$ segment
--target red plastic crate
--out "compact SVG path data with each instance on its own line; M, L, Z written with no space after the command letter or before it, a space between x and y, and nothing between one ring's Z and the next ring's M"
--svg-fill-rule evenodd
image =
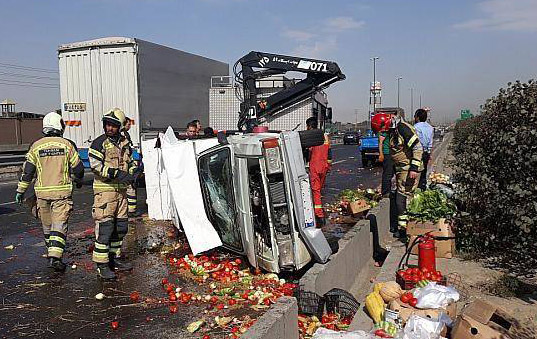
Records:
M403 290L410 290L414 288L416 284L416 283L411 281L405 280L398 274L396 272L396 282L400 285ZM447 280L446 276L443 276L441 281L436 283L446 286Z

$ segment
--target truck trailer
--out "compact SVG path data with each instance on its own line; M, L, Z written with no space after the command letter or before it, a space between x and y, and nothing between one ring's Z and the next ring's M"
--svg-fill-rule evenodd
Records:
M58 51L62 115L67 126L64 136L74 141L78 148L85 165L88 165L87 150L93 140L103 133L102 116L108 110L115 107L122 109L128 117L134 121L130 133L136 152L140 152L140 143L146 136L153 136L171 126L176 129L185 129L188 122L198 118L204 126L209 123L209 92L211 76L215 74L229 74L229 64L135 38L119 37L108 37L99 39L59 45Z

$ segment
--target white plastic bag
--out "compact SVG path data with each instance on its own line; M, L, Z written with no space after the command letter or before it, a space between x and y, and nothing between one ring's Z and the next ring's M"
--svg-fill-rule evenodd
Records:
M440 285L438 285L434 282L431 282L424 287L416 289L413 293L414 297L418 300L416 307L422 309L432 309L445 308L450 304L459 300L460 297L458 292L452 287L448 287Z
M403 339L439 339L443 326L443 322L436 321L426 318L421 317L416 315L412 315L408 320L404 328Z
M375 339L375 336L366 332L362 331L339 332L320 327L316 331L311 339Z

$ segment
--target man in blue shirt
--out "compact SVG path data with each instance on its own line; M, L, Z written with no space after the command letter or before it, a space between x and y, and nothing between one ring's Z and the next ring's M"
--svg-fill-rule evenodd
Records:
M427 170L428 164L432 150L433 144L433 136L434 130L432 126L427 122L427 111L421 108L416 111L414 117L415 123L414 127L417 133L419 140L423 147L423 153L422 160L424 168L421 174L420 179L418 186L421 190L425 190L427 186Z

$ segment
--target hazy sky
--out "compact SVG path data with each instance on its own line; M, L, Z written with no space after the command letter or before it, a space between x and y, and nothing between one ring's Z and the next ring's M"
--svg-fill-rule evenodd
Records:
M34 69L6 67L10 65L58 70L56 49L59 44L108 36L136 37L233 64L241 56L252 50L324 59L336 61L347 77L345 81L334 84L328 91L330 104L334 107L335 120L355 122L357 109L360 121L367 117L369 97L368 87L372 77L372 56L380 57L377 63L377 78L383 85L382 106L395 106L397 98L397 77L401 75L401 106L408 112L410 108L410 87L414 88L414 110L418 107L420 94L424 105L432 107L433 121L442 122L445 118L454 119L462 107L477 111L480 105L510 81L537 78L537 0L430 1L392 0L363 1L313 0L200 0L196 1L142 0L46 1L2 0L0 40L0 99L11 98L18 102L18 110L47 112L60 106L57 72L39 72Z

